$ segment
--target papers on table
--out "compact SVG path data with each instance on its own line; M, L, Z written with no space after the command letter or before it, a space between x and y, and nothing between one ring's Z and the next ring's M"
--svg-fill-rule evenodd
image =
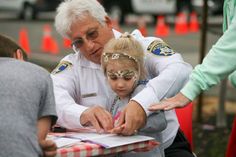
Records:
M118 135L114 134L107 134L104 136L101 135L99 138L98 136L95 138L89 138L85 141L87 141L98 144L106 148L111 148L120 146L134 143L147 141L152 140L154 140L154 138L146 136L139 135L125 136Z
M74 144L81 141L84 142L90 142L98 144L106 148L111 148L120 146L134 143L147 141L154 140L154 138L147 136L138 135L128 136L123 136L115 134L101 134L89 132L90 133L69 132L68 133L58 134L52 135L55 136L53 140L55 141L58 147L61 147L69 145Z
M72 145L73 145L78 143L82 140L78 139L69 138L57 136L48 135L48 137L46 138L53 140L56 144L58 148L71 146Z

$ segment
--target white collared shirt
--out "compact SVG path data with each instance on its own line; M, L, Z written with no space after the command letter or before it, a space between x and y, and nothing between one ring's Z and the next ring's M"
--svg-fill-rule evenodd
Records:
M80 54L70 54L61 60L69 62L73 65L60 72L51 75L54 83L54 89L57 107L58 119L58 124L67 128L73 129L82 127L80 123L80 117L83 111L92 106L97 105L103 106L105 109L108 104L108 98L112 92L109 87L100 65L94 63L86 59ZM139 31L137 29L131 33L142 45L145 52L145 65L148 75L149 81L146 87L132 99L140 103L148 116L150 113L147 109L150 104L155 103L166 97L171 97L178 93L187 81L190 73L192 69L191 65L184 62L180 54L174 52L171 48L163 46L164 44L160 38L152 37L143 37ZM179 126L177 118L174 111L167 111L165 113L168 125L166 129L160 134L163 143L166 143L160 147L167 148L173 141L178 130ZM113 30L115 38L118 38L121 34L120 32Z

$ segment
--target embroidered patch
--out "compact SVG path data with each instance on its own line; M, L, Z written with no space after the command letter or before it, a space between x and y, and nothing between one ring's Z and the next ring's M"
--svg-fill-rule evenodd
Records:
M164 42L156 40L154 40L148 47L147 49L148 51L149 52L159 56L170 56L174 54L175 53L174 50L171 49L169 45Z
M72 66L72 63L71 63L67 61L61 61L57 67L52 71L52 74L56 74L62 71L63 71L69 67Z

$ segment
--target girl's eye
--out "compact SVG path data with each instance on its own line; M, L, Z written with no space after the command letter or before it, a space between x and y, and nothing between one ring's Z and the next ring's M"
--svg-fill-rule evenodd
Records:
M124 80L128 81L132 79L132 76L124 76L124 78L123 76Z
M108 77L112 80L117 80L118 79L117 76L113 75L111 75Z

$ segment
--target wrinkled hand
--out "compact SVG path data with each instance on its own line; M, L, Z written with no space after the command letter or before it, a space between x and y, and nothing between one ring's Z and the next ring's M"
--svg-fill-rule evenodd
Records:
M93 106L95 107L91 107L86 110L81 114L80 121L83 126L91 125L95 128L97 132L101 133L105 131L106 132L108 132L108 130L113 129L113 122L112 115L107 111L103 108L99 106Z
M39 142L40 145L43 151L44 157L52 157L56 156L57 147L55 143L51 140L43 140Z
M116 127L110 131L113 133L125 135L131 135L137 132L137 130L141 128L141 127L145 125L146 121L146 114L144 110L141 105L134 101L130 101L126 106L122 112L120 116Z
M185 106L192 101L190 100L181 93L178 93L177 95L171 98L165 99L162 101L158 103L154 104L151 105L148 109L151 111L166 110L170 110L176 108L181 108Z

